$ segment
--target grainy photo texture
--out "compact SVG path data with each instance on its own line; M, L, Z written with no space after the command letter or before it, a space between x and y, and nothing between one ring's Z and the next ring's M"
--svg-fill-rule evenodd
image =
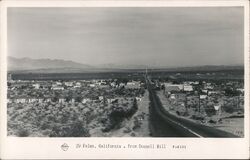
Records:
M7 119L8 136L21 137L198 137L244 137L244 12L243 7L123 7L118 8L106 7L49 8L23 7L19 8L9 7L7 11L8 64Z

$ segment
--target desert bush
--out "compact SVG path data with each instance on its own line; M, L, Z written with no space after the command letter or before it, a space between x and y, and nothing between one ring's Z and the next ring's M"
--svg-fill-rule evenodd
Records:
M29 135L29 131L27 129L21 128L17 131L17 136L20 137L28 137Z

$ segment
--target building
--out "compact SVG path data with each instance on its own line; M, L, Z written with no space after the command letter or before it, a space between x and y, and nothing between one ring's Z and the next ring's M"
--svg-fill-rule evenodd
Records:
M165 92L179 91L181 91L181 89L177 86L171 86L173 85L165 87Z
M174 84L168 83L164 83L165 88L169 88L167 87L173 88L171 87L175 88L177 87L180 89L178 90L183 90L184 89L184 85L182 84Z
M142 98L138 97L136 97L137 102L138 101L142 101Z
M58 101L60 103L65 103L66 99L64 98L59 98Z
M33 103L38 101L38 99L34 98L29 98L28 101L28 103Z
M203 93L207 94L208 92L208 90L204 89L203 88L202 93Z
M140 82L134 81L130 82L127 82L126 86L125 87L125 88L130 89L139 89L140 87Z
M103 96L99 96L99 100L101 101L105 99L104 98Z
M55 90L64 90L64 87L60 86L54 86L50 89Z
M81 87L81 83L79 82L77 82L74 87L75 88L80 88Z
M26 103L26 99L24 98L18 98L14 101L16 101L16 103Z
M34 88L35 89L39 89L40 88L40 84L37 83L32 85Z
M184 91L189 91L189 92L193 91L193 86L191 85L184 85L183 88Z
M207 97L207 95L200 95L200 99L206 99Z
M208 95L213 95L221 93L218 91L208 91Z
M169 98L174 100L175 98L176 100L175 94L171 94Z
M88 102L92 101L91 100L90 98L83 98L82 103L85 104Z
M93 84L89 84L89 87L95 87L97 85Z
M66 85L64 86L71 87L73 86L73 82L65 82L64 84Z
M7 103L13 103L13 100L8 98L7 101Z

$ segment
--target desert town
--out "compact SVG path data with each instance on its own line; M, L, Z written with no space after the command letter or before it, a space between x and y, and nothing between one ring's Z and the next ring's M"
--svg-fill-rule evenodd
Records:
M98 137L113 136L151 136L149 124L150 118L149 112L150 104L148 88L144 80L112 79L72 80L40 80L12 80L9 74L7 103L8 109L8 134L11 136L36 136L59 137L73 137L94 136ZM175 116L184 118L204 125L211 126L238 136L242 137L244 132L243 122L244 118L244 83L240 81L181 81L152 79L152 83L157 94L165 110Z

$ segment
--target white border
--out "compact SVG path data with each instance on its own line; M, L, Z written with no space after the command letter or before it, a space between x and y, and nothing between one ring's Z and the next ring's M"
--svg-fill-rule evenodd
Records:
M0 143L1 141L0 152L0 159L32 159L36 158L43 159L84 159L98 159L103 158L107 159L116 158L131 158L135 159L139 158L150 159L155 158L159 159L166 158L170 159L177 158L216 158L220 159L229 158L235 159L240 158L249 158L249 2L247 1L24 1L15 0L11 1L5 1L1 2L1 55L0 59L1 65L0 67L1 75L0 79L1 83L0 111L1 115L0 123L1 129ZM15 138L7 137L7 131L6 92L7 74L6 76L7 35L7 16L6 12L8 7L201 7L203 6L209 7L222 6L226 7L235 6L240 6L244 7L244 52L245 74L245 121L244 138ZM153 143L166 144L168 148L163 150L151 150L129 149L98 149L100 150L82 149L78 150L72 149L76 143L84 143L97 144L101 143L118 144L126 144L130 143L135 144L149 144ZM175 150L170 147L173 145L186 145L188 149L182 150ZM66 142L70 146L69 150L65 152L61 150L60 145Z

